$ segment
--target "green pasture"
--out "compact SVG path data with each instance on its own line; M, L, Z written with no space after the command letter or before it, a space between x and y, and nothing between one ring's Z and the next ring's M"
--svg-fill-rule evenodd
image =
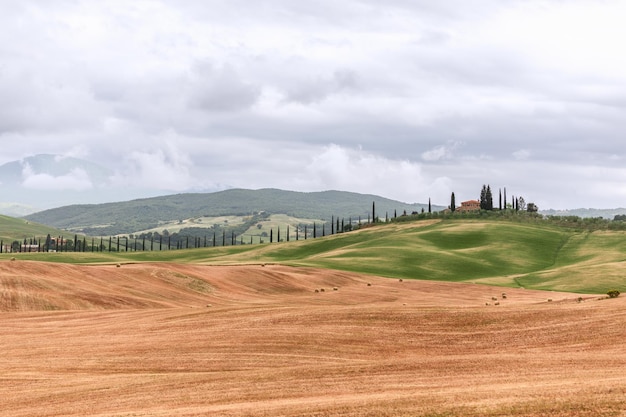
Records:
M57 229L39 224L34 222L2 215L0 215L0 238L6 245L16 240L21 241L24 239L30 239L35 238L40 239L43 235L44 239L49 233L52 236L57 236L63 233L63 232Z
M504 221L482 220L427 220L414 222L383 224L348 233L297 241L194 249L147 252L58 253L44 254L13 254L19 259L75 263L174 262L208 264L233 264L278 263L295 266L321 267L396 278L485 283L491 285L589 293L604 293L612 287L626 293L626 231L582 231L539 223L528 224ZM0 256L0 260L9 258L9 254Z

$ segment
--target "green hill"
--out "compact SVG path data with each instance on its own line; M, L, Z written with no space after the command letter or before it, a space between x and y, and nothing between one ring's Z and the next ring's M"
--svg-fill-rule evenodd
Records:
M406 210L409 213L428 207L423 204L407 204L377 196L337 191L331 191L308 193L268 189L254 190L233 189L214 193L194 194L182 194L120 202L92 205L74 205L42 211L25 217L29 220L72 231L82 232L88 235L102 236L134 233L146 230L157 229L174 221L179 222L194 218L226 216L248 216L261 212L273 214L283 214L297 218L330 220L332 216L357 219L360 215L364 220L371 214L372 202L376 203L377 216L384 218L386 214L392 217L395 211L399 215ZM443 207L434 207L434 211Z
M612 287L626 293L626 231L587 231L555 226L547 222L529 224L500 220L424 220L412 222L384 224L355 231L321 238L277 243L148 252L40 254L21 254L34 259L79 263L163 261L208 264L245 264L280 263L289 265L328 268L396 278L481 283L501 286L589 293L604 293Z
M45 238L49 233L52 236L58 236L64 233L58 229L40 224L29 220L21 219L0 215L0 238L5 244L9 244L14 241L22 241L26 239L36 238L37 239Z

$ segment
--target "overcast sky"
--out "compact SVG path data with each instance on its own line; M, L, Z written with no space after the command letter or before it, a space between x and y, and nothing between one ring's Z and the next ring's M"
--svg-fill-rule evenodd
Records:
M221 189L229 187L258 188L272 187L300 191L341 190L375 194L407 202L428 202L447 205L454 190L457 201L478 197L483 184L521 196L543 208L626 207L626 53L626 1L405 0L257 0L101 0L0 0L0 164L43 152L78 157L104 165L114 171L107 188L147 188L160 194ZM66 175L38 186L98 187ZM24 186L38 187L30 169L24 169Z

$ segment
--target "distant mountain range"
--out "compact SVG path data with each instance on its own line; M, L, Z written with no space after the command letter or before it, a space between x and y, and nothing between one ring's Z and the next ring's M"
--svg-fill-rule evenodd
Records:
M273 189L250 190L240 189L232 189L213 193L181 194L119 202L93 205L72 205L43 211L26 216L28 220L63 229L69 229L95 235L104 235L127 234L154 228L163 223L194 218L232 215L247 216L261 212L276 214L284 214L298 218L315 219L330 221L332 217L349 218L366 220L371 214L374 204L377 218L384 218L428 209L428 204L408 204L384 198L378 196L338 191L330 191L306 193ZM432 211L438 211L445 207L433 206Z
M0 165L0 214L12 216L20 216L51 208L65 206L69 204L98 203L144 197L149 197L162 194L156 190L142 189L135 187L113 187L110 182L115 175L114 170L93 162L78 158L48 154L39 154Z
M206 193L213 190L201 190L201 193L159 197L160 192L153 190L110 186L110 180L115 174L113 170L93 162L78 158L47 154L39 154L0 165L0 214L19 217L40 213L37 218L53 219L53 223L46 223L60 227L91 227L95 224L118 225L114 228L125 231L139 225L152 225L157 222L192 217L204 211L223 214L243 213L251 211L292 212L314 214L310 217L323 218L332 215L348 215L366 214L366 200L376 200L382 204L381 213L388 211L420 211L424 204L407 204L370 195L358 200L354 192L337 195L335 190L324 193L302 193L259 190L256 194L249 190L231 190L214 193ZM542 210L543 215L614 218L616 214L626 214L626 208L608 209L579 209L567 210ZM57 213L71 213L68 219ZM125 203L109 203L107 202L129 200ZM341 206L340 200L347 202ZM324 204L332 204L325 209Z
M584 218L598 218L600 217L611 220L617 215L622 215L626 214L626 208L606 209L580 208L579 209L565 210L543 210L539 212L542 214L548 216L574 216Z

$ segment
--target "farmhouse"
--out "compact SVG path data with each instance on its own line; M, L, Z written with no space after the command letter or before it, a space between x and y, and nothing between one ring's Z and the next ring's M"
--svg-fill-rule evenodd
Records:
M456 209L457 211L462 212L476 211L480 210L480 202L477 200L470 200L462 202L461 201L461 206Z

